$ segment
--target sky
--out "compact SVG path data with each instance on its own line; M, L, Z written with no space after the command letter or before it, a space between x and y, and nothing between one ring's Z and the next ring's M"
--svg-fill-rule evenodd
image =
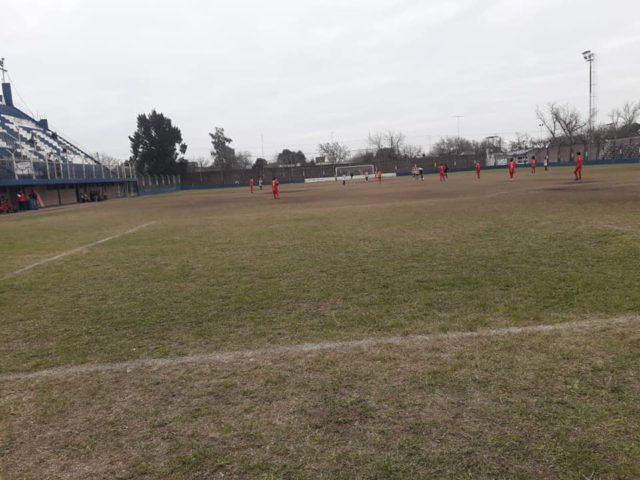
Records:
M0 57L5 57L17 105L36 116L48 118L52 128L87 150L125 159L131 154L128 136L134 133L137 115L156 109L170 118L181 130L189 159L209 158L211 146L208 133L221 126L235 149L271 159L284 148L317 155L317 144L335 139L356 151L366 146L367 134L390 129L404 133L408 142L426 150L442 136L459 135L477 139L498 134L510 139L518 132L541 135L534 109L553 101L588 112L588 67L580 52L589 49L596 53L596 72L598 121L606 123L608 113L628 100L640 101L640 0L409 0L181 0L0 0Z

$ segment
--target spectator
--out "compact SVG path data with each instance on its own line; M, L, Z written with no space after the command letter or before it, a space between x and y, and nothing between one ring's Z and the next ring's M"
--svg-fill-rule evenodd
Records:
M8 199L3 196L0 196L0 214L3 213L14 213L15 209Z
M19 206L19 211L24 211L28 210L28 203L29 201L27 195L25 195L23 191L19 191L16 198Z
M32 210L38 210L38 198L36 192L32 189L28 197L29 201L29 209Z

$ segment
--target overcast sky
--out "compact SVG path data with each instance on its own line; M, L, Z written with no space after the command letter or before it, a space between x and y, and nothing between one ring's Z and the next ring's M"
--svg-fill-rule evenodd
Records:
M191 159L210 155L209 131L222 126L236 149L261 156L263 135L266 158L287 147L313 155L319 143L334 138L355 149L363 147L368 133L391 128L404 132L410 142L427 148L442 135L456 135L458 114L462 136L479 138L498 133L508 137L517 131L540 134L534 108L550 101L568 103L588 112L588 66L580 54L588 48L597 53L598 107L600 120L605 122L608 111L628 100L640 101L640 0L367 0L181 0L0 0L0 56L5 56L17 103L35 114L48 117L52 127L92 152L104 152L123 159L129 157L129 136L135 129L136 115L155 109L170 117L181 130Z

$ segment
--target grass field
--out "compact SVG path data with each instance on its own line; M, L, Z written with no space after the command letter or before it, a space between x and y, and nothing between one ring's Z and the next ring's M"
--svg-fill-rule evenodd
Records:
M479 182L472 173L454 173L444 185L431 175L423 183L409 178L385 179L382 184L284 185L280 201L274 201L267 190L251 195L244 189L187 192L1 217L2 263L0 290L0 478L640 478L640 168L636 166L588 167L581 183L574 182L569 168L539 169L535 177L522 168L512 182L503 171L484 172ZM587 321L585 328L534 329L504 335L446 336L442 333L560 324ZM406 342L326 345L321 350L303 349L295 345L392 337L406 337ZM19 273L21 269L66 252L71 254ZM240 351L245 353L218 358L207 354ZM137 360L169 358L175 362L144 363Z

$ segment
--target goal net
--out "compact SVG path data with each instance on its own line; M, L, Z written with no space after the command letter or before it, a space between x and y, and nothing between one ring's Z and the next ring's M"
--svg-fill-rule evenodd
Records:
M341 177L345 175L350 178L353 173L353 176L364 177L367 173L370 177L374 175L375 169L374 165L346 165L344 166L339 166L335 168L336 177Z

